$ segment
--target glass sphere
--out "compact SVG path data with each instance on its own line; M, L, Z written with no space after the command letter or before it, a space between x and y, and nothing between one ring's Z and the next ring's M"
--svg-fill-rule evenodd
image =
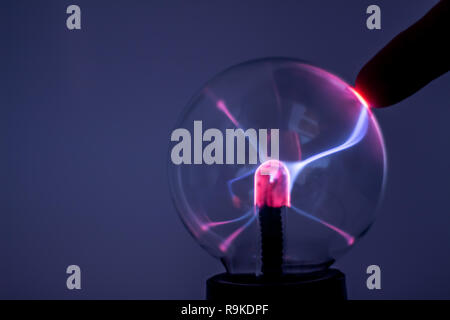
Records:
M183 222L200 245L222 261L229 273L261 274L264 231L262 227L277 228L278 238L273 240L267 232L266 241L280 241L280 265L283 273L293 273L317 271L326 268L352 247L359 238L364 235L374 221L376 208L382 195L385 177L386 163L383 138L376 120L365 100L350 86L340 78L320 68L295 59L271 58L251 61L231 67L210 80L190 101L181 119L172 133L169 154L169 180L174 201ZM266 205L281 208L280 223L270 221L263 225L259 211ZM277 188L270 187L270 183L279 183Z

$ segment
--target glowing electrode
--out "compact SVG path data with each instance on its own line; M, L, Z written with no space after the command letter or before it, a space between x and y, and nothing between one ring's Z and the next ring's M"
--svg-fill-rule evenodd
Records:
M257 207L261 208L265 206L276 208L285 206L290 207L290 175L288 170L284 163L273 159L265 162L259 166L254 175L254 203Z
M284 238L283 229L285 208L290 206L290 175L286 166L281 162L277 160L268 160L259 166L254 175L254 205L258 208L261 237L261 268L262 274L266 277L275 277L280 276L283 272Z

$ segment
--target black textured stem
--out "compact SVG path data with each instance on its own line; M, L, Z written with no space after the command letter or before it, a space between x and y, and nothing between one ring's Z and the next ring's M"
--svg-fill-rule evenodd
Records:
M270 277L282 275L283 249L283 239L282 208L276 208L265 206L259 210L259 217L261 233L261 253L262 265L261 270L264 276L268 276Z

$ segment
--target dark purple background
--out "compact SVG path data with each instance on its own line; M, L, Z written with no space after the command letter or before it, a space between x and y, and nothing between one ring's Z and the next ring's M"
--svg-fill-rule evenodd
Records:
M0 298L98 298L189 299L204 298L204 279L223 270L221 264L201 249L182 226L169 197L166 169L170 129L191 95L208 79L228 66L250 59L268 56L289 56L308 60L337 74L352 83L362 65L395 35L421 17L436 1L360 1L247 1L84 1L2 1L0 103L2 140ZM377 221L365 238L336 265L347 274L349 298L450 298L450 176L449 103L450 73L395 107L376 111L386 142L389 166L386 196ZM367 291L365 268L371 264L379 264L382 270L382 291ZM65 268L71 264L81 265L82 273L82 291L67 291ZM82 31L66 30L66 6L77 3L82 8ZM370 31L365 27L366 7L377 3L382 9L382 30Z

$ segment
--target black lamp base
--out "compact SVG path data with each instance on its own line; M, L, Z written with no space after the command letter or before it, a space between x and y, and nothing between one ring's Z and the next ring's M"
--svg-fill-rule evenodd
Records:
M307 300L347 300L345 280L345 275L337 269L328 269L323 271L306 274L292 274L284 275L274 278L257 277L254 275L233 275L225 273L216 275L207 280L207 300L216 301L273 301L298 299Z

